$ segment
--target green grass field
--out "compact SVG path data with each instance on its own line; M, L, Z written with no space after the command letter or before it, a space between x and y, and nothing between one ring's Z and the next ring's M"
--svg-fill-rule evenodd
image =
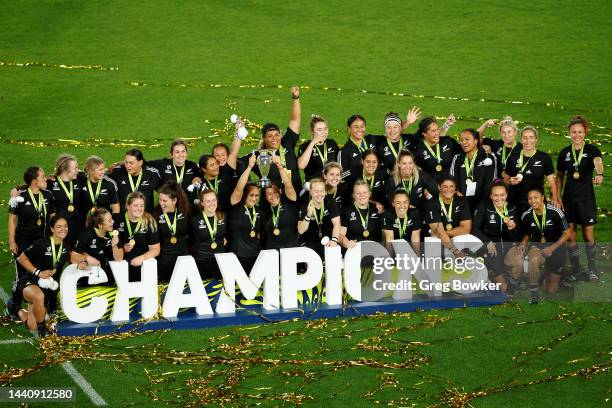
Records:
M99 154L109 162L120 160L130 145L140 146L148 159L164 156L173 137L189 138L193 160L219 141L229 142L225 121L234 110L255 123L274 121L282 126L288 121L291 85L302 85L303 139L308 139L307 122L312 113L328 118L332 137L344 143L346 117L359 112L368 119L368 132L382 134L384 113L393 110L403 113L416 104L425 114L443 117L453 112L460 120L450 133L510 114L522 124L535 124L540 132L540 148L554 155L567 143L565 125L573 114L585 114L594 124L590 138L604 153L604 161L609 161L612 123L611 50L612 4L605 2L459 2L281 2L277 1L157 2L22 1L1 3L0 70L0 210L6 215L6 198L26 167L38 163L51 173L56 156L68 150L82 161L90 154ZM308 406L368 406L377 403L394 406L557 407L610 405L610 302L612 295L609 270L600 283L581 283L572 294L563 293L534 308L520 302L497 307L306 322L289 322L247 327L152 333L124 338L49 339L39 344L1 342L30 335L24 328L6 322L0 327L0 380L21 386L76 386L78 407L92 404L60 364L69 360L109 405L280 406L303 403ZM597 236L601 244L612 240L612 189L609 178L596 191L600 213ZM0 227L1 248L0 287L8 292L13 275L6 240L6 226ZM609 269L610 254L600 254L599 264Z

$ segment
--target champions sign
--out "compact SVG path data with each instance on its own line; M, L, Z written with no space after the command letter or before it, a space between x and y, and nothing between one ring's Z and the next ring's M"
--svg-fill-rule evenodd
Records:
M58 335L79 335L134 329L193 328L284 320L296 317L311 319L368 313L497 304L505 300L496 284L489 282L487 269L482 259L473 257L455 258L444 252L439 239L426 237L423 256L418 256L407 241L397 240L391 243L393 255L380 243L367 241L347 250L343 258L340 247L325 247L324 263L315 251L306 247L262 250L251 271L245 271L233 253L215 254L223 280L202 280L192 256L178 257L170 282L166 285L158 285L156 260L152 259L142 263L141 281L129 282L127 261L110 262L117 287L101 286L77 289L77 281L90 275L90 271L77 269L77 265L71 265L63 271L60 282L62 311L58 325ZM470 234L452 239L457 248L476 252L483 244Z

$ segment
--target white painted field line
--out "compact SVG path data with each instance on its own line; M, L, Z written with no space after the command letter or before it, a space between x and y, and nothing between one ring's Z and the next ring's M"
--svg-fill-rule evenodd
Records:
M105 400L98 394L92 386L78 371L72 364L71 362L64 362L62 367L66 372L90 399L95 406L106 406L107 404ZM6 344L25 343L32 343L26 339L14 339L12 340L8 340L0 341L0 345ZM0 286L0 299L5 303L9 298L8 294Z
M4 291L4 289L0 287L0 298L3 302L7 303L6 302L9 298L8 294Z
M92 402L95 406L106 406L107 404L105 400L98 394L92 386L75 368L70 361L69 361L62 364L62 366L65 370L79 386Z
M32 341L29 339L25 339L20 338L16 339L12 339L4 340L0 340L0 345L13 344L26 343L30 343L31 345Z

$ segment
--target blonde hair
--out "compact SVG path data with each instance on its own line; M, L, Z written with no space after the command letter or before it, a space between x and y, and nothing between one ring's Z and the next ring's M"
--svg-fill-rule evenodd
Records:
M101 165L105 164L104 160L100 157L95 155L92 155L87 158L84 163L84 171L88 174L100 165Z
M201 209L203 210L202 204L203 200L203 197L206 195L213 194L218 199L217 193L213 190L209 189L206 189L201 191L199 196L200 204L199 204ZM224 220L224 213L218 209L218 205L215 211L215 215L216 215L218 220Z
M66 154L61 154L58 158L56 162L55 171L55 176L59 176L64 171L68 170L69 166L72 161L77 162L77 160L75 156L71 154L68 154L64 153Z
M518 132L518 128L516 124L516 123L511 116L506 116L500 121L499 125L499 129L500 133L501 131L504 126L508 126L512 128L516 132Z
M142 228L149 230L152 232L157 232L157 223L153 216L149 213L146 210L141 218L142 220ZM127 197L126 202L126 206L132 204L136 200L141 199L146 204L146 199L144 195L138 191L130 193Z
M405 150L401 150L395 162L392 173L393 178L395 185L400 184L402 180L399 167L399 163L402 158L407 156L411 158L414 164L412 173L413 181L413 186L417 184L419 180L419 174L420 170L416 163L415 158L412 152Z

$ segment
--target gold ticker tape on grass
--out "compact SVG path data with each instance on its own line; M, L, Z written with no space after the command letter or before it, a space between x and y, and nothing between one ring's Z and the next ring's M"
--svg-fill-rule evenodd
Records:
M608 113L612 112L610 109L588 109L572 108L556 102L526 101L516 101L500 99L476 98L433 95L413 94L401 92L345 88L321 86L300 85L299 89L309 89L323 91L353 93L370 94L421 99L435 99L455 101L468 101L486 103L493 103L517 105L530 105L543 106L555 109L566 110L571 110L577 112L585 112ZM188 88L219 88L242 89L246 88L255 89L281 89L286 88L290 90L291 86L280 84L233 84L213 83L191 84L184 83L180 84L170 83L152 83L132 81L128 83L131 86L144 86Z
M606 325L609 317L604 308L592 314L570 310L561 305L536 319L532 317L532 309L525 309L519 304L508 303L485 309L485 314L492 324L478 332L465 333L460 336L445 334L445 326L456 319L452 316L429 312L376 314L343 319L296 320L263 325L231 328L227 335L215 337L201 336L200 345L177 350L175 344L163 342L169 331L120 333L97 336L67 337L49 336L40 341L34 356L39 362L28 368L6 367L0 373L0 385L8 385L46 368L56 366L66 361L107 362L119 373L143 369L147 384L134 389L153 401L181 407L255 405L262 401L276 404L329 403L335 396L348 393L369 403L390 406L469 407L476 400L492 395L528 389L537 385L578 377L589 379L609 372L612 366L607 349L583 349L575 356L564 356L553 363L548 355L569 340L575 343L586 326ZM441 345L446 350L454 350L479 343L492 334L519 330L532 330L542 334L544 341L509 355L497 372L481 378L480 383L472 389L465 389L458 381L433 372L434 364L449 358L430 349L435 345ZM363 389L352 388L346 370L368 376L372 381ZM333 396L323 395L316 390L322 381L337 385ZM313 348L305 355L296 351L295 343L312 340ZM147 340L127 345L120 342L147 335Z
M13 67L28 68L33 67L50 68L54 68L72 70L91 70L112 71L116 71L120 69L117 67L107 67L100 65L79 65L57 64L53 64L37 62L26 62L22 63L18 62L10 62L0 61L0 67Z

